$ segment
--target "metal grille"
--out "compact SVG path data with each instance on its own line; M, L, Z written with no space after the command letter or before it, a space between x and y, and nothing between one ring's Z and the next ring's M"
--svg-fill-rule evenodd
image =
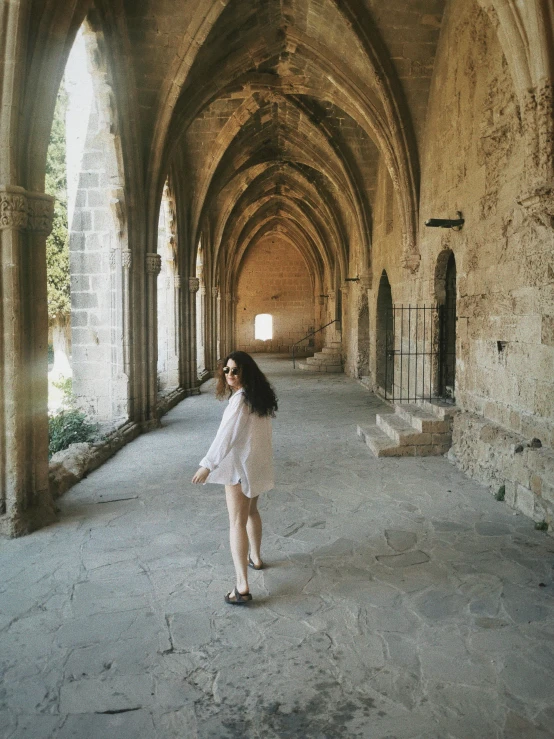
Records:
M385 352L384 393L386 399L395 402L411 402L419 400L430 400L438 398L454 401L455 334L456 320L455 311L448 310L443 306L429 306L395 305L385 316Z

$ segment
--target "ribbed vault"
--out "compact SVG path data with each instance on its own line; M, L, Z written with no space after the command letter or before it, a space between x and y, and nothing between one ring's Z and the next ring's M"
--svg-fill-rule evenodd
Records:
M187 201L186 226L190 250L188 260L192 269L197 243L206 244L208 232L213 284L230 286L229 265L237 269L236 256L243 253L244 242L269 217L308 236L303 247L311 252L310 264L321 263L329 285L346 279L350 268L369 275L371 267L372 195L381 158L392 180L401 217L405 259L412 267L418 265L415 244L419 168L415 134L401 83L382 38L367 9L352 3L327 2L316 13L310 2L292 0L288 2L237 2L228 5L215 20L191 62L174 69L173 92L179 88L169 108L162 108L154 128L155 143L150 161L151 195L155 200L168 170L176 167L187 172L184 197ZM329 23L321 24L321 13L327 14Z

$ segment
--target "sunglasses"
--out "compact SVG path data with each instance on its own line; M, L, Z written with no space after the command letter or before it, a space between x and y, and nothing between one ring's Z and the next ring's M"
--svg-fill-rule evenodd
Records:
M223 373L226 375L230 373L232 377L233 376L237 376L239 373L239 368L235 367L236 368L231 368L227 366L223 367Z

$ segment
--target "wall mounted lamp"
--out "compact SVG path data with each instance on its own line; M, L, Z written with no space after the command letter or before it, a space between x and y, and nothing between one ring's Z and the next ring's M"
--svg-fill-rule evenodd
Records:
M460 231L465 222L461 212L457 210L458 219L442 219L432 218L425 221L425 226L430 227L450 228L454 230Z

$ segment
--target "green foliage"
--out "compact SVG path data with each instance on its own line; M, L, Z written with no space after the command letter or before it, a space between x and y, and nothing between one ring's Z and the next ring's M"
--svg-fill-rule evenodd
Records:
M548 529L548 524L546 520L545 520L535 523L535 529L541 531L547 531Z
M49 427L49 457L59 451L68 448L70 444L93 441L98 438L98 431L97 426L89 423L84 413L76 407L72 392L72 378L60 378L60 380L51 384L63 391L63 409L56 413L49 415L48 423Z
M70 444L76 443L93 441L96 438L97 430L95 426L87 422L85 414L81 411L75 408L71 408L67 410L63 410L57 414L49 416L48 422L49 428L49 457L61 450L68 448Z
M45 187L45 191L56 198L52 232L48 238L46 248L48 291L48 313L51 320L70 313L70 288L69 243L67 207L66 144L65 117L67 106L67 96L62 82L57 100L47 157Z
M504 501L505 499L505 485L501 485L503 486L500 486L494 498L498 501Z
M72 385L72 377L64 378L66 377L62 377L57 381L53 381L52 385L57 388L63 392L63 399L64 405L69 406L73 406Z

